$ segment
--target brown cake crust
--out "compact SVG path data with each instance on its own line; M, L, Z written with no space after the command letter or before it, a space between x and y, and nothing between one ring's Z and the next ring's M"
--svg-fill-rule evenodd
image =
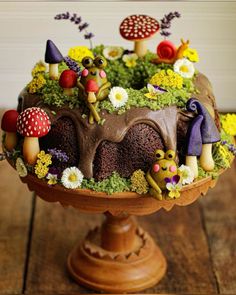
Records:
M20 112L28 107L37 106L43 108L48 114L53 126L47 137L43 138L40 143L42 149L57 147L68 153L71 158L70 166L78 166L86 178L94 177L100 180L109 176L113 171L117 171L121 176L127 177L131 175L134 170L141 169L146 171L152 160L152 154L155 149L160 148L165 150L170 149L180 151L185 144L185 138L188 124L193 118L193 114L179 109L175 106L171 106L157 111L153 111L147 108L132 108L121 115L114 113L110 114L106 111L101 111L101 117L105 119L104 125L94 124L89 124L87 118L82 119L82 110L78 108L72 110L66 106L59 108L52 106L45 105L39 96L30 94L23 90L19 97L18 111ZM208 109L218 124L219 120L211 85L208 79L203 74L198 74L194 82L199 92L195 97L201 101Z

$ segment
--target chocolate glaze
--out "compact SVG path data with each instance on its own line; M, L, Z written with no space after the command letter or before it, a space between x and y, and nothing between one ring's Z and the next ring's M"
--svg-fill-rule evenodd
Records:
M147 108L132 108L121 115L114 113L110 114L106 111L101 111L101 117L105 119L104 125L92 124L94 125L89 124L87 118L83 119L81 109L77 108L72 110L66 106L59 108L53 106L49 106L43 103L39 96L30 94L23 90L19 96L19 100L18 111L20 112L28 107L37 106L43 108L48 114L53 125L59 118L66 117L70 118L73 122L75 126L80 157L79 167L86 178L90 178L93 177L93 162L97 148L101 142L106 141L117 143L123 140L128 130L133 126L140 123L146 124L150 126L159 133L163 141L165 148L176 150L177 146L177 122L182 120L186 122L192 120L193 114L182 111L175 106L171 106L157 111L153 111ZM216 112L214 96L213 95L211 86L207 78L204 75L200 74L196 78L195 83L200 93L194 96L211 109L212 113ZM51 112L51 111L57 112L55 116Z

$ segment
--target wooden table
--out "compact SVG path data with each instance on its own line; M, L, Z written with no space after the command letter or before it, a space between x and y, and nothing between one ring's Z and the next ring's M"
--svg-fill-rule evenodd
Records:
M88 229L98 224L103 217L99 215L82 214L71 208L64 209L58 204L52 204L42 201L27 190L26 186L21 183L15 171L5 161L0 163L0 294L61 294L90 293L95 292L79 286L70 278L66 270L66 263L67 255L78 240L82 240ZM168 267L166 276L156 287L146 290L145 293L165 293L232 294L236 294L236 190L235 186L236 180L235 166L222 175L216 187L208 192L206 196L192 205L185 207L175 207L169 212L162 211L146 217L140 217L139 222L157 241L167 259Z

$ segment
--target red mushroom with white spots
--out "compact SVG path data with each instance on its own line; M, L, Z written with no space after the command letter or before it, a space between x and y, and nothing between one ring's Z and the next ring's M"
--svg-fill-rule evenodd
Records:
M17 143L17 129L16 124L17 126L17 119L19 115L19 113L15 110L9 110L5 112L2 118L1 127L2 130L5 131L6 134L4 144L5 148L9 151L12 151L15 147Z
M154 34L158 32L159 28L159 24L157 20L149 16L145 15L133 15L129 16L123 20L120 26L120 33L123 38L135 42L134 49L135 53L140 57L142 57L147 53L146 40L147 40L154 36Z
M25 162L31 165L35 164L37 160L37 156L40 151L39 142L38 138L42 137L48 134L51 127L51 123L49 118L47 114L43 109L36 107L31 107L33 108L28 108L23 111L19 116L17 120L17 130L21 135L25 137L23 145L23 155Z

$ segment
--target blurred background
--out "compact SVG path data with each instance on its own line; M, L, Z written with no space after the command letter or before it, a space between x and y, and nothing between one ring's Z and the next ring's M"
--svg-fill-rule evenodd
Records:
M1 2L0 7L0 64L1 68L0 75L0 89L1 93L0 108L12 108L16 106L18 93L31 79L30 73L33 66L37 61L44 59L46 39L52 39L65 56L71 46L82 45L89 46L89 42L83 39L76 26L68 21L57 21L53 19L56 14L68 11L82 16L82 20L90 24L89 31L94 33L93 43L97 45L102 43L108 45L121 45L132 49L132 43L123 39L119 34L119 23L130 14L140 13L147 14L158 19L162 18L164 14L173 11L180 11L182 17L173 21L172 26L170 40L179 45L181 36L185 39L190 39L192 48L196 48L200 56L200 61L196 66L198 70L206 74L212 83L220 111L236 111L236 105L234 93L236 78L236 60L235 56L236 48L236 2L93 2L79 2L56 2L31 2ZM148 42L149 50L155 51L157 44L163 39L157 33L154 38Z

